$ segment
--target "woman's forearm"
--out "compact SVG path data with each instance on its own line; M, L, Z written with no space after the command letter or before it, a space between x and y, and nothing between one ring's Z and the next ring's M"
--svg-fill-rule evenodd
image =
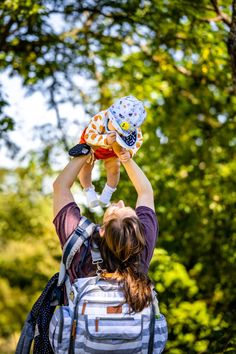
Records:
M72 159L70 161L64 169L59 175L56 179L53 185L55 189L55 187L71 188L71 187L77 178L78 174L88 158L88 156L83 156L79 157L75 157Z
M53 185L53 202L54 218L62 208L69 203L74 201L74 199L70 189L73 184L77 178L78 174L88 158L88 156L84 156L80 157L76 157L71 160L64 169L59 175L56 179Z
M150 182L139 166L136 164L134 160L131 159L124 163L123 164L123 165L128 175L138 194L139 195L146 193L150 193L150 195L153 195L153 190Z
M145 206L150 208L153 210L155 210L154 200L154 196L152 186L150 182L139 166L131 159L126 162L122 162L123 165L130 179L136 190L138 195L136 203L136 208L140 206Z

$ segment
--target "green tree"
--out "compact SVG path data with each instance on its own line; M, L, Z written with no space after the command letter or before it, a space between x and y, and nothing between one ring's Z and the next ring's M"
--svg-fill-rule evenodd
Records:
M41 175L42 171L36 172L33 162L30 167L26 169L22 168L15 172L1 171L1 183L2 187L0 201L0 243L1 247L0 266L0 282L1 286L0 305L1 314L0 325L0 338L6 338L6 341L0 340L0 349L1 353L6 353L13 352L16 341L15 332L18 335L26 316L34 302L41 292L49 278L58 270L58 262L60 258L60 250L58 240L52 225L52 204L51 197L43 192L42 184L44 180Z
M144 143L136 158L151 180L155 191L155 197L160 226L159 247L155 252L150 271L160 295L161 308L167 316L170 328L170 335L166 352L173 354L216 353L234 353L236 349L235 302L235 223L233 210L235 200L234 181L235 172L234 151L236 142L234 133L236 112L235 84L234 77L235 1L202 0L198 1L99 1L8 1L1 2L1 70L8 70L11 76L20 75L29 91L42 90L49 98L49 105L56 110L59 135L55 138L53 147L50 133L44 135L45 154L41 154L42 161L47 161L60 141L66 148L71 142L66 133L68 123L61 118L60 105L67 100L75 104L83 103L87 114L94 114L101 108L106 108L115 98L128 94L134 94L145 102L149 116L143 126ZM116 196L134 204L135 199L126 177L123 173ZM9 235L9 242L14 246L25 232L19 223L18 239L15 233ZM2 212L2 220L10 220L16 209ZM95 183L99 189L104 182L104 172L101 170L101 178ZM89 85L85 89L83 78L89 79ZM3 278L4 289L8 289L5 274ZM15 208L19 208L19 202L25 198L16 200ZM29 185L28 190L34 190L34 185ZM18 272L20 278L26 274ZM16 277L10 285L17 283ZM41 215L46 215L44 207ZM34 253L32 260L38 258ZM3 330L2 335L10 333ZM42 245L39 241L39 252Z

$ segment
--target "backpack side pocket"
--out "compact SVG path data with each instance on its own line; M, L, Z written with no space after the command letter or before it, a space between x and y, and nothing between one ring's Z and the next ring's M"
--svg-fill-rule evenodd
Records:
M165 316L162 314L161 313L159 317L155 319L155 328L154 347L154 352L155 354L159 354L163 352L165 348L166 343L168 338L168 331L167 322Z
M71 329L71 316L70 311L68 306L60 306L54 313L50 323L49 330L49 337L51 345L55 353L60 354L65 353L69 346Z

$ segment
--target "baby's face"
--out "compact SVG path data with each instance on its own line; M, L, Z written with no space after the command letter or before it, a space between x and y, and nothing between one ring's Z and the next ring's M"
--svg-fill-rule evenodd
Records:
M116 131L116 130L113 125L111 121L109 119L108 124L107 126L110 131Z

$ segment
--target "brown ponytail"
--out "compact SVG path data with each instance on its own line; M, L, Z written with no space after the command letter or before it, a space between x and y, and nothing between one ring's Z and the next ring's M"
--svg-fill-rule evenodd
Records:
M145 245L145 238L141 223L137 217L131 216L132 217L114 218L109 220L104 226L104 235L100 240L100 250L107 271L113 273L113 278L123 282L124 286L124 293L126 300L130 307L131 311L139 312L149 304L152 300L151 289L151 282L147 275L143 272L141 262L141 253Z

